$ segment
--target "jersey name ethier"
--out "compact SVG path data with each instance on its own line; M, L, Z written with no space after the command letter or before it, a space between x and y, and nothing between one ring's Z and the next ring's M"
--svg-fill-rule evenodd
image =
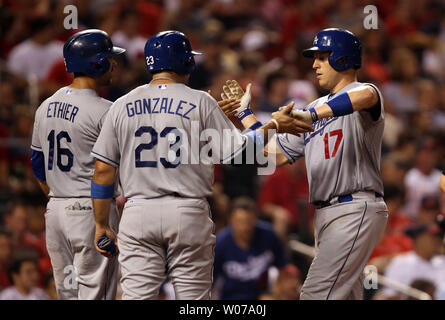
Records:
M48 104L47 113L47 118L58 118L73 122L74 122L76 116L79 110L79 108L68 103L62 102L52 102Z
M133 117L134 115L149 114L159 114L161 113L175 115L182 117L189 120L188 114L197 107L195 104L182 100L174 102L175 99L171 98L163 97L165 98L155 98L141 99L135 100L126 104L126 108L128 117Z

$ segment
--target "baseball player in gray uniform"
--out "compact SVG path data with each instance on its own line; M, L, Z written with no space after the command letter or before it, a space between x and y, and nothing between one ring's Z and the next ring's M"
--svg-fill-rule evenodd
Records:
M50 198L45 216L46 222L46 246L51 259L57 292L59 299L115 299L117 283L118 269L117 258L108 259L96 252L94 244L94 216L90 194L91 181L93 174L95 160L90 153L101 129L103 121L111 105L110 101L100 98L95 91L99 86L106 85L111 81L111 74L116 63L112 57L125 51L123 48L114 47L108 35L101 30L91 29L74 34L64 45L64 56L67 72L74 72L74 79L71 85L60 89L40 105L36 112L32 140L32 167L42 189ZM117 231L118 215L114 202L110 209L110 225Z
M211 149L216 162L229 162L243 155L256 140L269 140L267 131L257 136L258 130L251 130L244 135L238 131L220 109L215 99L205 92L194 90L185 85L195 64L194 55L199 54L191 49L190 42L184 34L176 31L164 31L147 40L145 51L147 70L153 74L153 80L148 84L139 87L117 100L110 109L92 153L97 158L91 190L96 221L96 241L105 235L117 243L122 274L121 283L124 299L153 299L158 295L161 284L168 276L174 286L176 299L209 299L212 284L213 250L215 243L214 226L206 197L211 195L213 180L213 162L193 161L194 157L208 154L205 140L218 140L222 151ZM119 226L118 243L114 232L109 228L108 210L117 168L124 195L127 199ZM312 130L311 126L288 115L292 108L291 104L260 129L279 129L278 132L291 132L295 134ZM108 252L97 247L100 253L110 257ZM228 130L230 135L222 135L223 130ZM212 137L205 135L213 131Z
M382 135L384 127L384 112L382 95L377 87L371 84L357 82L357 71L361 66L361 44L358 38L347 30L333 28L320 31L313 42L313 47L303 51L304 57L314 57L313 67L321 87L330 90L330 94L315 100L303 109L293 109L291 114L313 126L314 132L306 133L300 137L290 134L280 134L266 146L265 151L275 154L277 165L292 163L304 155L307 168L310 193L310 202L318 207L314 219L316 254L301 292L301 299L361 299L363 294L363 270L375 246L383 234L386 225L388 213L383 197L383 186L380 174L380 166ZM235 97L244 100L241 110L246 108L250 99L250 87L244 93L236 81L228 81L224 88L223 99ZM250 115L241 122L247 127L257 121L254 115ZM233 108L226 106L223 112L230 113Z

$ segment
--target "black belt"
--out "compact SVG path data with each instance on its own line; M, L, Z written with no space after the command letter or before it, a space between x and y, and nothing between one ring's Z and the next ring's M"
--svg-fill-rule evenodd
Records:
M331 201L336 197L332 197L332 198L326 201L317 201L312 204L320 208L324 208L329 206L332 205ZM345 194L347 195L338 196L338 203L342 203L349 202L353 200L352 194ZM375 196L378 198L383 196L375 191Z

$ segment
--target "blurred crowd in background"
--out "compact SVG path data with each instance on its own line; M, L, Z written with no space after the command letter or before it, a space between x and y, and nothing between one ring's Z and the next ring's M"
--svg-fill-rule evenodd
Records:
M316 33L326 27L345 27L361 38L363 46L363 62L358 81L375 83L384 94L385 124L381 169L390 216L385 235L369 260L380 273L429 293L436 299L445 299L445 260L443 254L443 231L434 223L441 212L445 213L445 201L438 189L441 172L445 167L445 0L299 0L94 0L61 1L51 0L3 0L0 7L0 298L9 299L43 298L56 299L50 261L45 246L45 227L44 214L47 201L33 178L30 162L30 143L34 113L41 102L61 87L70 84L72 74L66 74L62 52L64 40L79 30L66 30L63 26L65 5L74 4L78 10L78 29L98 28L108 32L114 43L127 49L127 53L119 58L112 85L101 90L100 95L113 101L134 88L150 81L151 75L146 71L143 53L145 41L159 31L173 29L184 32L191 40L193 48L205 54L196 58L197 66L190 79L190 87L208 91L218 100L225 80L237 79L243 87L252 82L252 107L260 120L267 121L271 113L292 99L299 107L327 93L318 86L311 60L302 57L301 50L310 46ZM244 253L266 252L260 258L253 256L248 265L232 262L232 268L222 268L214 282L223 282L221 291L215 295L220 298L279 299L297 299L312 258L291 250L288 244L291 239L314 245L312 222L315 207L308 204L308 187L304 159L278 169L270 176L258 176L254 166L215 166L214 196L210 200L220 244L217 254L218 264L231 260L228 234L239 243L245 243ZM378 30L365 30L363 7L373 3L378 9ZM407 298L388 289L367 292L367 299ZM160 298L172 296L166 284ZM269 242L258 236L260 228Z

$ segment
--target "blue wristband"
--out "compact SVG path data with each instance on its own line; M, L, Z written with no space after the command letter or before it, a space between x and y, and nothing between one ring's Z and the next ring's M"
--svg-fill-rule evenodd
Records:
M237 115L238 120L241 120L249 115L253 114L251 113L253 112L249 109L246 109L244 110Z
M329 105L332 110L335 117L342 116L350 114L352 114L354 110L350 99L348 93L345 92L325 103Z
M44 156L43 152L32 150L31 161L32 170L34 175L38 180L42 182L46 181L45 165Z
M110 185L101 185L97 184L92 181L91 182L91 197L97 199L106 199L113 198L114 194L114 184Z
M248 130L255 130L262 126L262 123L259 121L258 121L250 127L249 126Z
M316 112L314 107L312 108L311 108L307 111L309 111L313 122L316 122L318 120L318 116L317 112Z

